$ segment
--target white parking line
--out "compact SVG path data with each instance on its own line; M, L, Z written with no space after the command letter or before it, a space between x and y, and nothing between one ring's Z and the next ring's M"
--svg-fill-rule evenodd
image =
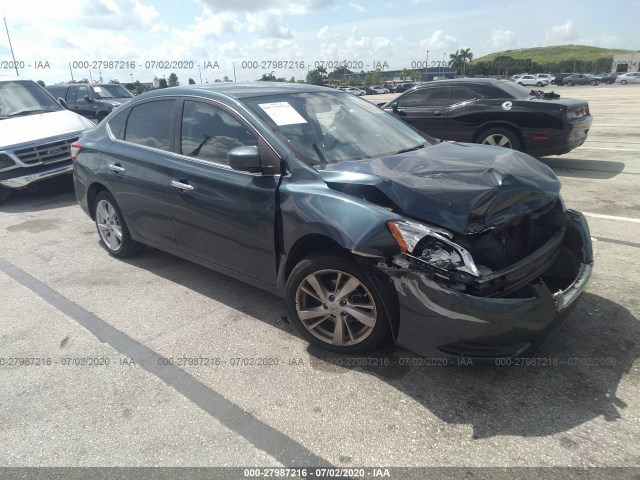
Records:
M615 148L599 147L581 146L580 149L592 149L597 150L618 151L622 151L635 152L640 153L640 149L631 149Z
M640 223L640 219L636 218L625 217L617 216L613 216L601 214L585 212L581 212L586 216L589 217L600 218L610 220L630 222L636 223Z

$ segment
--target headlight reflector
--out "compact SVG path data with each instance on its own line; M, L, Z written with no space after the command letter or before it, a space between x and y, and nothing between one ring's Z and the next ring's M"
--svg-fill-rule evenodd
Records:
M480 273L468 251L462 247L451 241L452 235L444 230L434 228L415 222L405 220L403 221L388 221L387 224L391 232L404 254L418 259L436 268L447 271L454 270L465 272L478 277Z

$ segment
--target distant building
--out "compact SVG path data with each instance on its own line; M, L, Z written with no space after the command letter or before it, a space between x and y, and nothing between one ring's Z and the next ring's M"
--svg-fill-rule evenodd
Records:
M612 68L611 72L614 73L640 72L640 51L635 53L625 54L615 54L613 57Z

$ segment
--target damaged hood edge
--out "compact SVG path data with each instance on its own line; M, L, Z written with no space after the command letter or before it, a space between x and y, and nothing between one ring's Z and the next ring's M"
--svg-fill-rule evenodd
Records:
M375 187L394 203L405 215L463 234L476 233L499 226L541 209L558 198L561 184L551 169L536 159L520 152L503 148L472 144L442 142L416 151L372 159L340 162L316 167L323 180L331 186L336 184L348 186L346 193L360 195L353 187L358 185Z

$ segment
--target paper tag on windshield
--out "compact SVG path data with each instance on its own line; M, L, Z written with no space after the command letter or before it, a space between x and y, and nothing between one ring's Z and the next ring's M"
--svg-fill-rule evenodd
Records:
M308 123L288 102L276 102L274 103L258 104L278 126Z
M93 89L94 91L98 93L102 93L102 88L98 86L94 86Z

